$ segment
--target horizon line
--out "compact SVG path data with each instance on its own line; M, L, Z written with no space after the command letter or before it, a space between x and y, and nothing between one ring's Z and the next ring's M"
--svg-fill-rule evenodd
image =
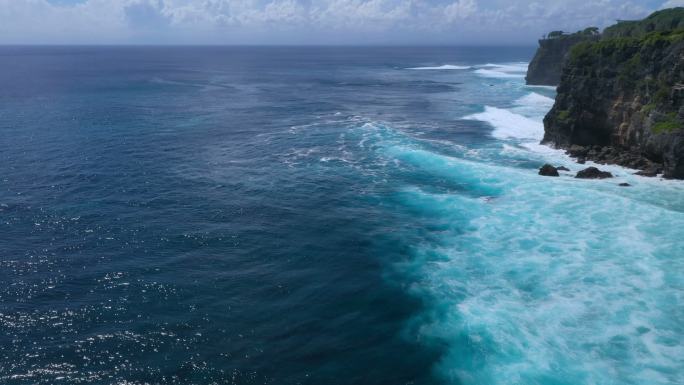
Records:
M258 43L250 44L215 44L209 43L195 44L173 43L67 43L0 43L0 47L142 47L218 47L263 47L267 48L272 47L318 47L322 48L331 47L348 47L352 48L377 47L418 48L438 48L442 47L459 48L493 47L500 48L534 48L537 44L443 44L439 43L431 44L404 44L382 43L345 43L311 44L302 43L292 44L288 43L280 44L276 43L262 44Z

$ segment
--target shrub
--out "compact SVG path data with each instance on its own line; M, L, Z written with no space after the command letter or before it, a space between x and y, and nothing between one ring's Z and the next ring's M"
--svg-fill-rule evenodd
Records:
M656 105L655 103L650 103L645 105L641 108L641 112L646 115L650 114L654 109L655 109Z
M567 121L570 116L570 111L568 110L559 110L557 114L557 118L562 121Z
M676 113L672 112L667 115L665 119L658 122L653 126L652 131L657 134L664 133L668 133L682 128L682 123L677 117Z

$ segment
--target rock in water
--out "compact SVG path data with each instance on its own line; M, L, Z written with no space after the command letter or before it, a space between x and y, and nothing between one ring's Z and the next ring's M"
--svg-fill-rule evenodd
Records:
M628 183L620 183L619 186L622 187L627 187L632 186Z
M600 170L595 167L589 167L583 170L582 170L577 173L576 178L585 179L600 179L611 178L614 176L609 172Z
M559 176L558 170L553 166L549 164L546 164L541 167L539 171L539 175L557 177Z
M651 167L653 168L648 168L640 171L636 173L636 175L648 177L655 177L660 173L660 169L656 167Z
M557 167L556 169L559 171L570 171L567 167L561 166Z
M570 146L570 148L565 152L572 157L576 157L577 158L586 156L589 150L585 147L574 144Z

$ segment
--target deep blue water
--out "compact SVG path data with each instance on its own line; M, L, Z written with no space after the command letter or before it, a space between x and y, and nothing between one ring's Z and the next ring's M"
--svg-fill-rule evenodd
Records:
M560 153L538 146L542 117L551 105L554 89L524 86L522 75L533 48L432 48L0 47L0 384L626 384L683 384L684 360L684 187L681 183L640 178L623 169L608 166L619 178L601 181L543 178L535 170L546 161L579 168ZM616 185L623 180L635 185L627 190Z

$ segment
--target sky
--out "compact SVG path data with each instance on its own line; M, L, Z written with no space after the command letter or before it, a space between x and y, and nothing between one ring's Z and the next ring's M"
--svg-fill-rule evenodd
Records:
M502 45L534 45L540 36L552 30L575 31L590 26L606 27L618 19L640 19L658 9L684 5L684 0L0 0L0 44L286 44L357 44Z

